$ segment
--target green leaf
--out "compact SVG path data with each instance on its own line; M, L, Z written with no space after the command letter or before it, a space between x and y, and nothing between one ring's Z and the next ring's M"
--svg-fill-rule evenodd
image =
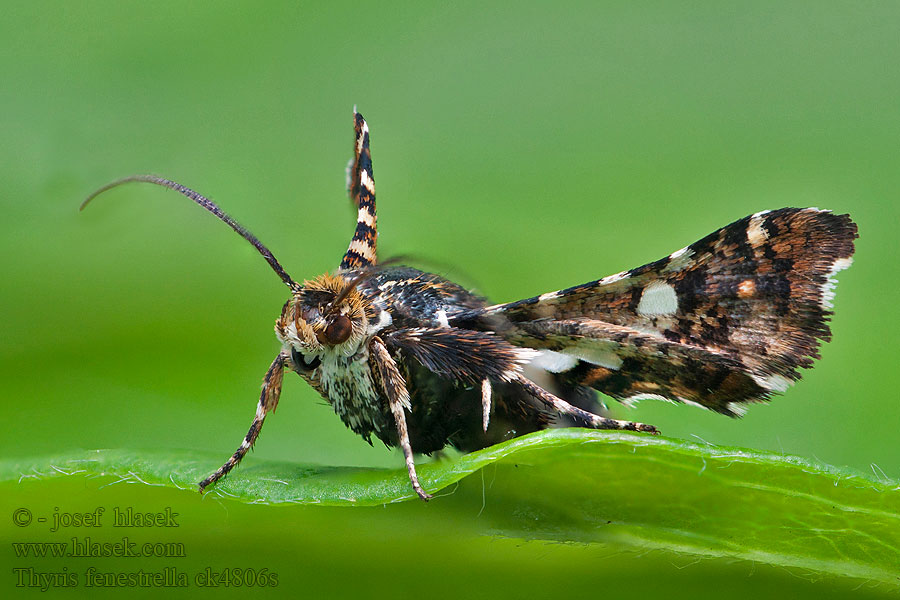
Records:
M895 481L879 481L797 458L633 434L569 429L538 432L454 459L421 464L419 474L425 488L438 496L428 506L442 503L458 481L480 470L485 481L483 493L491 508L488 532L515 538L609 544L630 549L658 549L692 556L731 557L841 577L860 578L900 587L900 488ZM252 459L208 493L249 503L371 506L416 500L403 470L328 467L281 462L260 462ZM75 476L102 478L103 485L125 482L174 487L196 494L196 483L220 464L222 456L100 449L78 455L0 462L0 484Z

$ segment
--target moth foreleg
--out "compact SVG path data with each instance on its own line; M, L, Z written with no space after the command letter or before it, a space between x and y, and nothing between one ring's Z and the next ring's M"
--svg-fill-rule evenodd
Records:
M283 354L279 354L269 368L264 377L262 390L257 410L249 430L241 444L232 456L215 472L199 483L199 489L201 493L209 486L215 483L229 473L241 460L253 445L258 437L267 413L276 408L281 392L283 379L284 363L286 358Z
M597 429L609 429L639 431L655 434L659 433L655 426L634 422L607 418L599 416L574 406L537 385L520 374L515 382L521 385L526 392L549 408L558 413L568 415L582 422L589 427Z
M370 342L370 348L378 369L383 389L388 399L390 408L395 420L400 445L403 451L410 481L413 488L420 498L426 501L433 497L421 487L416 472L406 419L405 410L411 410L410 398L406 383L383 341L375 335Z

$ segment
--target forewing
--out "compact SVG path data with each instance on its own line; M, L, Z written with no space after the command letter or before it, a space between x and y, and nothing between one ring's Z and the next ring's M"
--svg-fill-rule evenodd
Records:
M597 325L566 332L553 331L554 351L562 354L551 367L582 375L583 382L621 399L652 394L675 400L690 400L719 411L729 403L765 399L771 391L782 391L799 376L797 369L812 367L820 342L830 340L829 320L835 273L850 264L858 229L848 216L815 209L786 208L747 216L658 261L592 282L521 301L469 312L450 322L455 326L496 331L514 344L542 348L541 330L554 321L595 322L628 329L627 336L613 345L608 329ZM615 387L596 378L590 369L611 367L577 357L577 347L587 339L610 342L610 352L620 359ZM742 377L728 379L727 372L743 375L737 399L723 391L716 395L705 377L697 377L698 362L702 365L716 365L717 378L734 383ZM680 362L670 359L676 347L686 355Z
M362 116L354 110L354 128L355 132L354 155L347 167L347 179L348 193L358 209L356 230L340 265L340 269L356 269L376 264L376 244L377 238L375 188L369 140L368 126Z

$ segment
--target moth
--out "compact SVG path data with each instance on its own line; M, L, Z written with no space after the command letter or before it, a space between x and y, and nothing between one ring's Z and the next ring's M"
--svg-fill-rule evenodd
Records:
M424 501L432 497L419 482L413 455L434 453L449 445L463 451L473 451L516 436L560 424L657 434L655 426L609 418L596 398L597 391L625 403L650 398L691 404L736 418L748 403L765 401L800 378L799 369L811 368L821 342L829 340L835 274L850 265L858 229L849 216L812 208L785 208L748 215L657 261L598 280L511 303L495 304L438 275L376 260L377 229L374 180L367 122L354 110L354 153L347 170L348 192L358 211L355 232L337 270L300 283L290 277L268 248L209 199L176 182L153 175L131 175L102 187L83 201L82 210L95 196L127 182L147 182L176 190L213 214L255 247L291 292L274 326L280 347L264 376L260 398L249 430L234 455L198 485L201 492L227 475L255 444L267 415L278 406L285 368L299 374L327 401L346 426L372 444L373 435L389 447L401 447L412 488Z

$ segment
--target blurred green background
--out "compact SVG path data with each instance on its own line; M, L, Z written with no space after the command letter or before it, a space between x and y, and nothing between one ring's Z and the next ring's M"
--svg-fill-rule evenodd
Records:
M81 215L76 207L88 192L119 176L146 171L170 177L209 196L268 245L295 279L311 278L337 265L353 230L354 216L344 191L344 166L351 153L353 104L369 121L378 194L381 256L404 253L498 301L514 300L594 279L659 258L744 215L780 206L816 206L852 214L861 232L853 267L840 275L832 341L815 369L785 395L736 421L688 407L647 402L615 414L658 425L665 435L795 454L893 479L900 477L897 341L900 157L900 5L894 2L755 2L746 4L703 2L648 2L391 4L267 2L2 3L0 70L0 200L3 209L0 359L0 449L5 457L56 453L78 448L180 448L231 453L243 437L254 410L260 379L278 348L272 328L287 291L252 248L183 197L151 186L122 188L101 198ZM251 458L347 465L400 467L400 455L362 443L298 377L288 377L281 404ZM545 553L554 552L539 590L564 580L559 564L590 570L595 550L522 548L502 542L510 561L536 566ZM632 557L610 563L626 579L655 564L673 593L706 573L707 566L671 569L667 560ZM469 584L491 596L510 591L481 563ZM304 552L299 531L268 543L268 561L290 571L274 547ZM436 541L408 535L403 552L422 556L425 573L440 570L423 550ZM465 547L447 526L439 539L454 551L456 576L466 573ZM388 563L370 592L403 576L391 556L373 558ZM222 540L249 537L249 524L217 527ZM301 567L283 576L284 586L316 576ZM778 574L759 572L753 582L780 581ZM736 566L736 577L746 579L753 567Z

